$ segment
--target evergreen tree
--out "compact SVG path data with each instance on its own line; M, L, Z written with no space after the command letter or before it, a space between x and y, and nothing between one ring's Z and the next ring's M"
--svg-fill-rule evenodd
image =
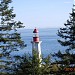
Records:
M65 53L62 53L62 51L59 51L59 52L54 54L54 56L55 56L61 59L59 61L57 60L56 63L60 64L60 68L61 68L60 70L64 70L65 71L65 69L69 67L68 73L65 73L65 75L67 75L68 74L69 75L69 74L72 74L73 75L73 73L70 73L72 71L70 69L71 66L72 68L75 67L75 5L73 5L72 13L70 13L70 16L69 19L67 21L64 25L65 27L64 28L61 28L58 30L58 36L61 37L62 39L60 39L58 41L62 46L66 47ZM74 71L74 70L73 71ZM69 72L70 71L70 72ZM62 75L62 74L61 74Z
M33 57L28 55L25 55L19 58L20 62L21 63L16 64L18 65L14 67L14 74L12 75L50 75L50 64L51 64L50 60L50 56L47 57L42 59L43 64L42 62L41 66L39 66L40 63L38 58L36 53Z
M9 7L9 4L12 3L12 0L0 0L0 22L1 20L0 25L0 72L11 72L11 68L13 63L17 63L13 61L15 59L11 57L11 53L17 51L21 50L21 48L25 47L24 40L23 42L19 33L17 31L18 28L22 28L25 27L21 24L24 24L19 21L17 22L18 21L14 21L14 19L16 16L17 15L13 13L13 7Z

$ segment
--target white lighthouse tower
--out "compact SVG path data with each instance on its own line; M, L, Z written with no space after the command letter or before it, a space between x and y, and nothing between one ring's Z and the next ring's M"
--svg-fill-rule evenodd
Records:
M38 56L39 60L40 58L40 63L42 59L41 54L41 42L43 41L40 41L38 32L39 32L37 28L35 28L33 32L34 36L33 34L33 39L31 43L32 43L32 54L33 56L35 51L36 52Z

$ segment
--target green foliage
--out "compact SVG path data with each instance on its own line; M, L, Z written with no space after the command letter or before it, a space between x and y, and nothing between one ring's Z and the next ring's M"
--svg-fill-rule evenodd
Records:
M22 25L24 24L19 21L17 22L18 21L14 21L14 19L16 16L17 15L13 13L13 7L9 7L11 6L8 4L12 3L12 0L1 0L0 3L0 22L1 20L0 25L0 65L4 65L2 66L0 66L0 72L5 73L3 72L10 73L12 72L12 66L14 62L14 64L17 63L13 60L16 60L12 57L14 56L11 56L11 53L21 50L21 48L25 47L24 41L21 40L21 36L20 35L17 31L18 28L23 28L24 26Z
M16 67L13 69L15 70L13 75L50 75L50 57L48 56L47 58L43 58L41 62L40 63L38 58L36 53L35 55L34 53L34 56L24 55L23 57L19 57L22 58L18 60L20 60L20 64L19 62ZM42 64L41 65L41 66L38 65Z
M71 71L69 72L69 71L66 73L66 71L64 69L68 67L75 67L75 60L74 59L75 58L75 52L74 52L75 51L75 6L73 7L72 12L70 15L69 19L67 20L67 22L64 24L65 27L64 28L61 28L58 30L58 36L61 37L62 39L59 39L58 41L62 46L66 47L65 53L62 53L62 51L60 51L59 52L54 54L54 56L60 58L60 60L57 59L56 62L55 62L56 64L60 64L60 66L59 67L60 69L59 70L61 72L60 74L62 75L73 75L73 73L75 73L75 72L71 72ZM63 73L62 71L64 71ZM62 74L61 73L62 73Z

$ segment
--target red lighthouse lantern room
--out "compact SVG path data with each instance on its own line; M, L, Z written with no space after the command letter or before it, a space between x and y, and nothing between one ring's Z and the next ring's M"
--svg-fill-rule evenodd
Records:
M35 28L33 32L34 33L33 40L35 42L39 42L39 38L38 31L39 33L38 29Z

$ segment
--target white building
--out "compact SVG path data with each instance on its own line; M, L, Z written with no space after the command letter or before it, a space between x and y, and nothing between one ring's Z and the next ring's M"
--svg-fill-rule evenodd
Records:
M40 63L42 59L41 48L41 44L42 40L41 42L39 36L38 31L39 33L38 29L35 28L33 32L33 40L31 41L32 45L32 55L34 55L35 51L37 53L38 57L40 59Z

